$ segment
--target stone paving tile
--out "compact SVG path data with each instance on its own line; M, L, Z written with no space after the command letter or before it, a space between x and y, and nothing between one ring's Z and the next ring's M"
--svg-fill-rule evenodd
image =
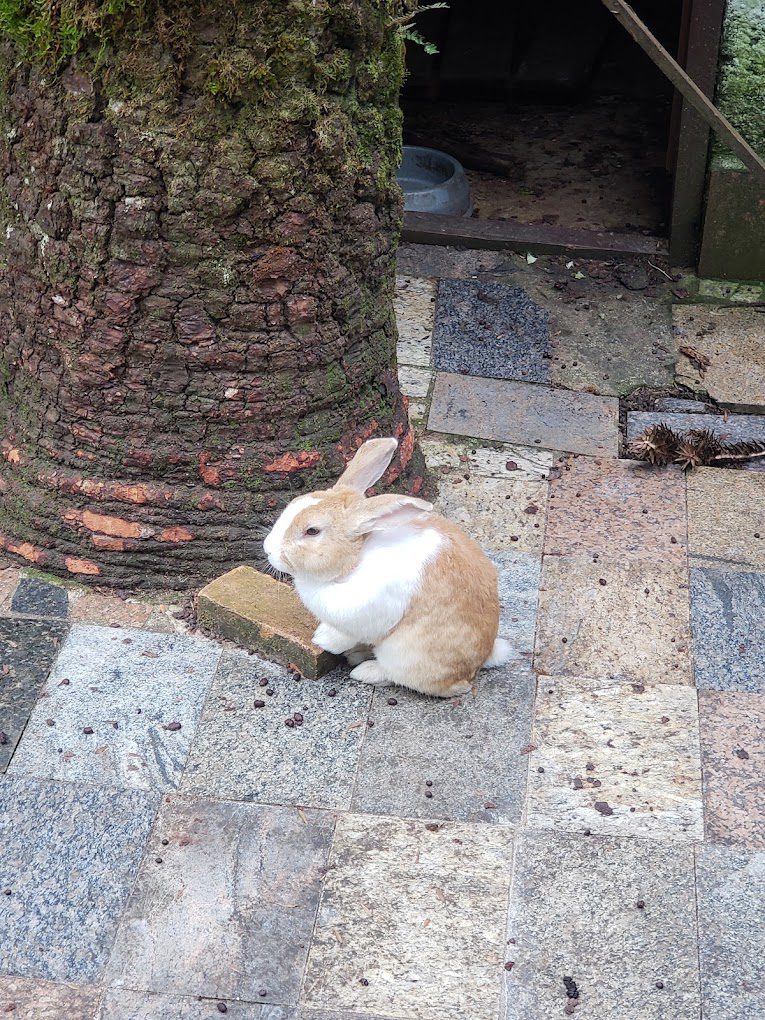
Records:
M221 650L206 639L151 634L146 631L75 625L62 648L42 698L36 705L12 763L10 771L73 782L87 782L145 789L171 789L177 785Z
M369 686L351 681L346 668L336 670L319 680L295 680L280 666L240 652L226 652L223 658L201 719L181 784L182 791L216 799L305 805L328 808L349 808L364 725L367 719L371 693ZM303 726L288 729L284 720L297 712L303 716ZM268 686L259 686L261 678L269 680ZM263 703L263 707L255 707L255 699Z
M106 976L110 985L138 990L290 1005L296 1001L318 905L321 878L326 866L335 818L329 813L291 808L200 801L169 794L164 798L133 893L122 918Z
M510 641L513 652L513 661L521 661L533 653L541 570L541 559L533 554L518 552L493 553L491 558L498 570L498 585L500 601L500 619L499 634Z
M563 977L571 976L580 990L575 1020L699 1020L700 1005L692 847L632 839L576 836L546 832L523 834L518 843L509 918L507 955L514 965L506 975L506 1020L555 1020L564 1016L567 999Z
M688 523L689 549L692 565L717 567L730 570L753 571L765 571L765 475L717 468L704 468L694 471L688 478Z
M353 802L354 811L418 818L445 819L467 822L513 823L520 820L525 795L528 757L522 750L530 741L532 708L536 683L529 666L481 672L476 693L451 701L431 699L406 691L397 691L392 699L389 690L376 690L369 714L375 725L365 733Z
M486 478L478 476L468 482L457 476L448 476L441 480L435 506L440 513L459 525L487 551L507 551L518 550L541 554L544 537L544 523L548 489L547 483L524 480Z
M672 312L675 332L680 349L676 375L677 381L694 391L707 394L722 407L744 411L762 411L765 407L765 348L763 344L763 316L760 309L722 307L702 305L675 305ZM701 363L694 357L696 353L701 356Z
M48 617L66 618L68 614L68 594L65 588L33 577L29 578L25 577L20 580L11 601L11 612L21 614Z
M153 610L152 605L123 600L112 596L76 591L69 594L69 613L72 620L89 624L128 627L143 627L148 620Z
M613 294L599 296L597 301L576 301L561 305L556 303L552 323L552 383L574 390L588 390L603 394L623 396L640 387L667 388L672 386L677 349L671 328L670 305L665 302L632 294L628 302Z
M690 687L662 684L648 685L569 677L561 678L540 677L531 742L538 748L529 755L529 783L527 823L530 828L587 830L612 835L636 836L662 840L703 839L698 710L696 692Z
M631 441L651 425L664 423L673 429L680 432L693 429L708 429L728 442L735 442L753 440L765 440L765 415L741 415L731 414L726 417L719 414L652 412L629 412L627 416L627 438ZM760 462L754 461L753 466Z
M408 414L410 423L417 428L424 427L426 422L429 408L427 400L408 398Z
M107 990L96 1020L220 1020L221 1011L218 1007L219 1001L224 1006L227 1020L301 1020L292 1007L273 1004L248 1003L222 999L175 996L125 990L112 988Z
M590 563L582 557L544 557L536 639L535 668L544 674L601 677L616 676L626 680L675 684L692 684L689 617L689 594L685 571L676 566L637 562L618 563L612 559Z
M433 431L531 446L538 445L546 449L593 455L617 456L618 447L618 401L614 398L547 388L532 384L437 373L428 424Z
M637 466L633 461L580 458L565 459L557 476L551 482L544 552L549 555L594 554L628 560L642 560L684 565L687 557L685 478L680 468L668 468L660 473Z
M101 989L90 986L60 984L26 978L9 977L0 979L0 1014L10 1014L13 1020L95 1020L101 994Z
M399 365L429 367L431 360L431 348L436 295L436 285L434 281L415 277L397 276L394 303L398 332L397 357Z
M477 477L516 480L546 480L552 467L553 455L551 451L506 444L497 444L492 447L456 441L440 436L431 436L421 439L420 444L429 470L441 477L456 473L462 478L466 473L472 478Z
M398 370L398 374L401 391L409 398L427 398L434 375L430 369L401 365Z
M0 889L10 889L12 894L0 896L0 930L14 934L0 942L0 974L82 983L98 982L104 969L122 909L132 885L156 809L156 798L141 791L124 791L6 776L0 784Z
M480 376L543 383L550 383L550 313L535 302L523 288L481 281L443 279L439 281L434 330L434 363L437 370Z
M762 905L765 900L765 852L738 850L725 847L698 847L696 859L701 978L705 1018L712 1020L751 1020L765 1015L765 927L762 914Z
M4 772L11 759L66 632L66 625L58 621L0 619L0 730L4 736L0 738L0 772Z
M503 961L501 951L511 873L512 833L500 826L426 823L397 819L349 815L339 819L305 976L302 1000L305 1005L416 1020L436 1020L448 1016L496 1020Z
M0 613L5 613L9 609L12 598L21 576L18 569L10 567L0 569Z
M695 677L697 687L707 689L765 692L765 573L751 573L698 567L691 569L691 614L694 644Z
M699 696L700 730L704 787L705 824L706 836L711 842L765 849L765 791L762 780L765 769L765 695L700 691Z

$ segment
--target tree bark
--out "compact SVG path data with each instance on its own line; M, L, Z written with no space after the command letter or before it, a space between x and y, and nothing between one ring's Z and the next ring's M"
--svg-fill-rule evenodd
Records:
M365 437L393 434L400 439L400 454L384 481L420 487L411 463L413 439L396 376L392 287L401 209L395 178L400 138L401 43L379 0L258 0L236 3L211 0L187 6L183 32L168 32L167 19L137 15L116 39L90 38L54 74L6 39L0 161L0 547L45 569L125 587L160 583L182 588L237 562L259 560L261 540L277 510L298 492L323 486Z

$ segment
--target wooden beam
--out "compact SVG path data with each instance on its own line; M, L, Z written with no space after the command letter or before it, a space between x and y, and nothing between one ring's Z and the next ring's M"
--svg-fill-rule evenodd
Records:
M654 36L625 0L602 0L603 4L679 91L690 105L697 111L724 142L741 160L747 168L765 185L765 162L732 125Z
M557 227L545 224L530 225L498 220L482 220L465 217L454 217L427 213L405 212L402 240L414 243L461 246L471 248L566 255L573 257L650 256L665 254L666 248L662 239L638 234L623 234Z

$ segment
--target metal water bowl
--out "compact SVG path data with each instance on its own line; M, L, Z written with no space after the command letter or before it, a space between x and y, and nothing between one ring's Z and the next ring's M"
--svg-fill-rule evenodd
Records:
M466 216L471 214L471 200L469 183L463 168L459 162L447 154L434 149L416 146L404 146L402 161L397 174L397 180L404 194L404 209L410 211L456 216Z

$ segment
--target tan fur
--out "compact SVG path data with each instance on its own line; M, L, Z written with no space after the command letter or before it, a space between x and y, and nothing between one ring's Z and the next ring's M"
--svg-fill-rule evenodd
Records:
M364 500L364 496L351 489L337 488L330 490L320 490L312 493L320 502L301 511L288 528L282 546L285 562L297 572L320 578L332 580L345 576L353 570L360 558L364 537L348 533L344 525L350 508ZM312 526L321 528L323 533L319 542L305 535L305 530Z

